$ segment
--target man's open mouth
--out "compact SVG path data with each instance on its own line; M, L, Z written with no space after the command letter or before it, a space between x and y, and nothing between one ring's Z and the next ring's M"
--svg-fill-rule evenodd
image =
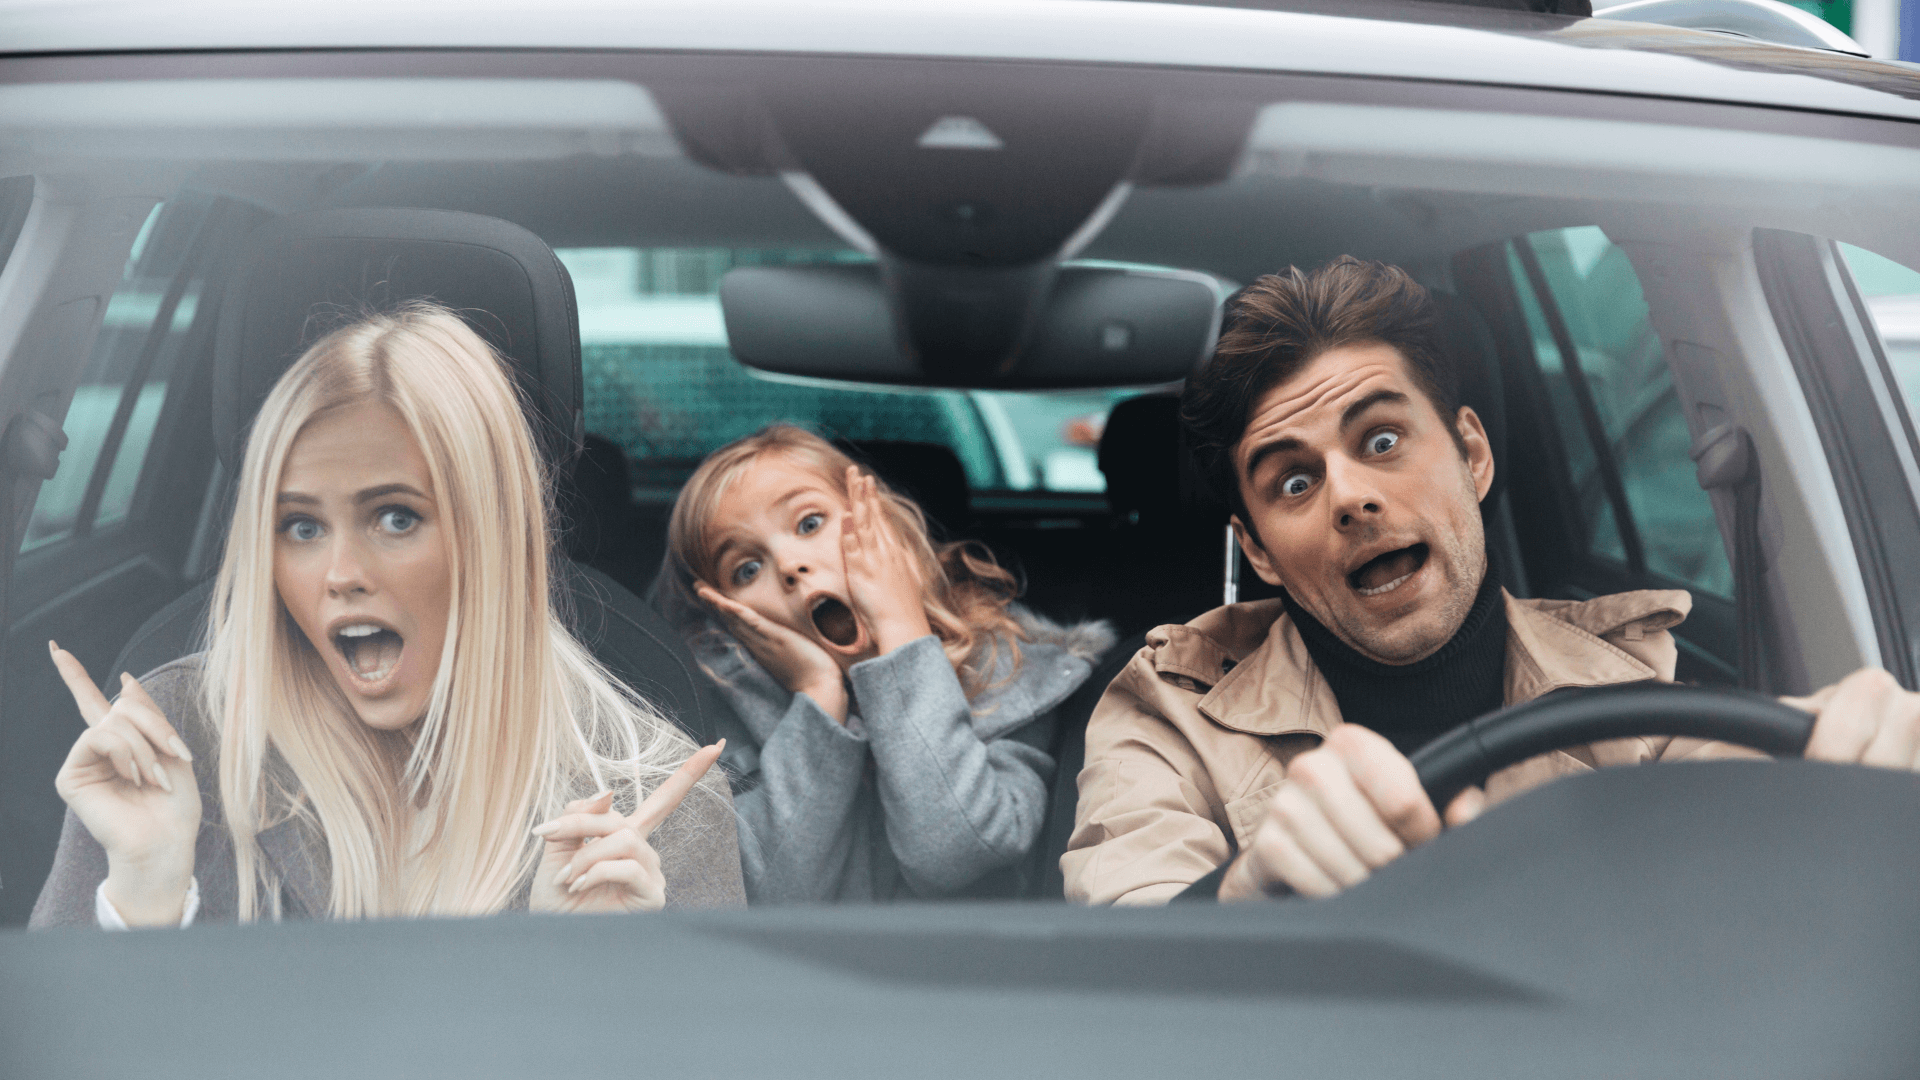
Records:
M1404 548L1386 552L1366 562L1348 575L1348 584L1363 596L1370 597L1385 594L1397 588L1411 577L1424 565L1429 553L1428 545L1421 543Z
M371 683L379 682L392 672L403 652L404 641L401 635L377 624L363 623L343 626L334 633L333 640L349 671L359 679Z
M839 647L848 648L856 644L860 635L859 626L854 614L846 604L833 596L827 595L821 597L814 603L810 615L815 626L826 640Z

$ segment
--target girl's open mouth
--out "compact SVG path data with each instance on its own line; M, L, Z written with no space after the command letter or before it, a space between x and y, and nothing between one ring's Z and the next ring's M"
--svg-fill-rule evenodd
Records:
M1364 597L1383 595L1396 589L1421 569L1427 560L1430 548L1422 543L1381 554L1365 563L1348 575L1348 584Z
M370 684L379 683L392 673L400 659L405 646L403 636L389 629L370 622L345 625L334 633L332 641L342 657L349 672L358 680Z
M823 638L841 648L851 648L860 641L860 627L854 614L845 603L830 595L825 595L816 600L810 612L811 619Z

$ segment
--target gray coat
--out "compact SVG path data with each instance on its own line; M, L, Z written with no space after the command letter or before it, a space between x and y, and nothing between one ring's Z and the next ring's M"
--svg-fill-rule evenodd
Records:
M195 923L235 920L237 907L237 880L231 836L223 824L216 773L217 741L202 708L199 692L200 658L196 656L167 663L141 680L145 688L191 749L202 799L202 822L196 845L195 870L202 902ZM727 785L711 773L649 840L660 855L668 908L738 907L745 902ZM53 867L32 912L29 927L97 926L93 896L108 872L105 851L70 811L66 815ZM281 881L281 909L284 918L325 918L328 911L329 871L324 840L299 821L288 821L259 833L258 844ZM527 893L524 885L510 908L525 910Z
M839 724L808 696L784 690L738 643L715 628L693 635L695 657L717 682L752 737L729 743L723 762L737 777L735 801L748 897L754 904L950 896L1025 858L1044 824L1054 763L1048 753L1054 708L1087 678L1095 661L1114 641L1104 622L1061 628L1016 606L1011 610L1027 634L1020 669L1008 679L1010 662L1004 649L991 688L970 702L936 638L928 636L850 669L851 702L847 724Z

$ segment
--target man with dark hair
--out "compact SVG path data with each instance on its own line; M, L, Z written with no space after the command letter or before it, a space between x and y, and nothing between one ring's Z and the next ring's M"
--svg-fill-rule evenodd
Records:
M1089 725L1074 833L1062 865L1070 900L1158 904L1201 882L1225 900L1259 897L1283 886L1308 895L1331 895L1440 832L1442 812L1427 800L1406 754L1466 720L1562 687L1673 678L1677 647L1668 631L1688 614L1692 598L1683 590L1644 590L1580 602L1513 599L1490 573L1478 504L1492 485L1494 462L1480 417L1459 403L1458 374L1437 343L1433 300L1402 269L1343 257L1316 271L1265 276L1232 298L1213 362L1188 382L1181 410L1198 463L1230 503L1241 548L1262 580L1286 590L1281 599L1219 607L1182 626L1160 626L1105 693ZM1903 768L1920 766L1920 702L1884 672L1868 669L1795 704L1819 714L1806 756ZM1471 820L1485 805L1570 772L1654 760L1758 755L1740 747L1676 738L1617 740L1558 750L1501 771L1444 810L1450 824Z

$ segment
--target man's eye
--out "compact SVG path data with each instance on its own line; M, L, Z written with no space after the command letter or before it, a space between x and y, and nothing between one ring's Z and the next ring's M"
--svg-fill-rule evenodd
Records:
M1400 440L1400 436L1393 432L1378 432L1368 438L1366 446L1369 453L1376 456L1392 450Z
M797 529L799 535L804 536L809 535L821 528L825 522L825 515L818 513L809 513L800 520Z
M397 534L408 532L418 524L421 519L417 513L404 507L390 507L380 511L376 520L378 525L386 532Z
M322 533L322 529L318 522L310 518L301 517L293 519L283 524L282 531L296 542L310 542L319 538Z
M1304 495L1311 487L1311 478L1303 474L1296 473L1287 477L1282 481L1281 490L1284 495L1291 496L1297 496Z
M733 572L732 579L736 585L743 586L751 582L761 567L761 563L757 560L749 560L740 564Z

